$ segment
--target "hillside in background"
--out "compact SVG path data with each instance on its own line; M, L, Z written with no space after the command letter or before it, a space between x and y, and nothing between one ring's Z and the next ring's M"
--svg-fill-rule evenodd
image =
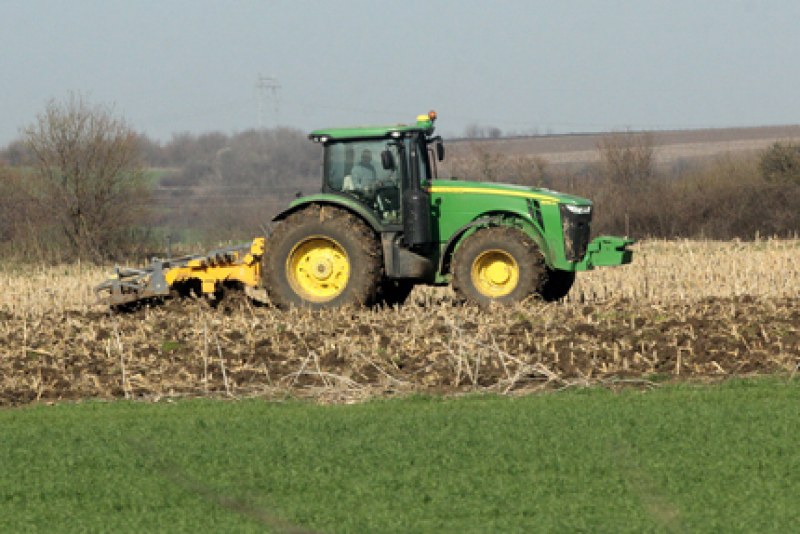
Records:
M800 142L800 125L781 126L642 132L635 132L649 135L653 143L657 162L662 165L670 165L683 160L705 160L725 154L753 155L776 142ZM611 133L605 133L550 135L488 139L454 139L448 141L449 156L462 157L476 147L484 151L497 152L513 156L535 156L543 159L551 165L582 165L598 162L600 158L598 147Z

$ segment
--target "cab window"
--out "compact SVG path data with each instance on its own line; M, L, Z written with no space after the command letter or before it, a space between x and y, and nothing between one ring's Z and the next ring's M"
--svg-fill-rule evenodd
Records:
M325 148L324 173L326 189L351 196L365 204L376 213L384 223L400 223L400 211L399 154L396 146L387 139L358 141L336 142L327 144ZM384 169L381 163L381 153L387 150L392 153L395 164L394 168Z

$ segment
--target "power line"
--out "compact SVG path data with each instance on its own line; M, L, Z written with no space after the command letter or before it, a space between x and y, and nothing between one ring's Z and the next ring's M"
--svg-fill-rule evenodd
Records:
M279 101L278 96L278 91L281 87L276 78L259 75L256 85L258 93L258 126L259 130L264 130L266 126L265 121L265 109L267 100L272 99L275 119L274 120L276 127L278 122Z

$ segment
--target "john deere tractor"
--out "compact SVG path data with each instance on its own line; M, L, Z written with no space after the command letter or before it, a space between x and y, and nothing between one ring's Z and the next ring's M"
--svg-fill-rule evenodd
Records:
M323 148L322 184L320 193L298 198L273 220L272 231L246 245L212 252L206 255L154 261L144 269L118 269L116 276L96 288L107 304L119 306L193 287L200 293L212 295L225 285L241 284L252 297L284 307L295 306L318 308L348 305L401 304L416 285L452 285L459 297L480 305L514 303L535 295L550 302L566 296L578 271L630 263L633 255L627 247L634 241L618 237L598 237L590 241L592 203L587 199L543 189L503 184L438 179L437 164L445 158L443 139L434 135L435 112L419 116L415 124L317 130L308 136Z

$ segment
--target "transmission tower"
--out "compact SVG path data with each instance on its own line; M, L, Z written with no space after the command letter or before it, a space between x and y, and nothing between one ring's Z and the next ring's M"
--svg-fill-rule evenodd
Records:
M279 102L278 97L278 91L281 87L277 79L272 77L259 76L256 86L258 93L258 128L263 131L266 127L265 112L267 101L271 99L273 103L273 107L275 124L277 125L278 119Z

